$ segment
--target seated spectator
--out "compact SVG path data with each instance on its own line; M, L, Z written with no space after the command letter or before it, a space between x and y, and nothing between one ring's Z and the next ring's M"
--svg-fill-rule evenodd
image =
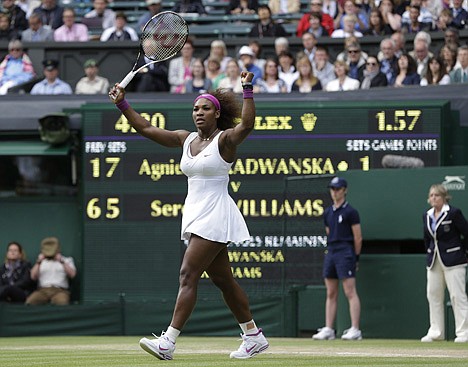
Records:
M225 75L221 70L221 65L219 61L216 57L210 57L207 61L207 67L205 68L206 76L209 80L211 80L212 85L212 89L217 89L220 80L225 77Z
M281 52L289 52L289 42L287 38L283 37L279 37L275 39L274 43L275 53L277 57L278 57Z
M323 12L322 9L323 4L322 0L311 0L310 5L310 11L302 16L298 23L296 30L296 34L299 38L306 32L308 32L310 28L310 17L312 12L320 12L322 19L321 24L325 29L330 36L334 30L334 23L333 19L330 15Z
M257 79L256 83L254 87L254 92L259 93L287 93L288 89L287 85L285 81L279 77L279 68L276 60L272 58L267 58L263 75L265 76L263 78Z
M450 84L450 77L447 72L445 66L441 58L435 57L430 57L428 64L428 68L425 77L421 79L420 86L435 85L445 85Z
M248 46L242 46L239 51L238 56L239 54L239 65L242 70L245 70L253 73L254 75L252 80L252 84L255 85L257 80L262 77L263 73L254 63L255 54L252 49Z
M335 29L331 36L333 38L347 38L352 36L357 37L359 38L363 36L363 34L355 29L355 25L357 24L357 17L354 15L348 14L350 15L345 15L343 18L343 28Z
M202 94L207 92L213 89L212 86L212 80L207 77L203 63L201 59L195 59L195 60L192 66L192 73L191 78L186 81L182 93L198 93Z
M376 36L384 36L392 34L393 30L390 25L385 23L381 13L378 9L371 9L369 17L369 28L363 32L363 35Z
M290 14L299 13L300 11L301 4L300 0L285 0L287 1L279 0L269 0L268 3L269 8L271 9L271 13L275 15L286 15Z
M403 54L398 60L397 67L397 73L394 85L396 87L402 87L408 85L420 85L421 78L417 71L417 66L415 60L411 56L407 54Z
M334 64L334 67L336 79L332 80L326 85L325 90L329 92L336 91L346 91L355 90L359 89L360 84L358 80L350 78L347 74L349 73L348 65L343 61L336 60Z
M360 75L365 67L367 56L365 58L362 54L361 49L359 43L353 43L349 45L347 50L348 56L346 60L349 69L348 76L354 79L358 80Z
M181 50L181 56L170 60L168 71L168 79L170 86L170 91L173 93L181 93L184 87L186 81L191 77L192 73L192 66L195 59L193 56L194 52L194 47L193 40L189 38Z
M452 44L456 46L457 48L460 46L459 37L459 31L458 29L453 27L449 27L444 33L444 43L447 44Z
M416 6L419 10L418 19L417 17L418 22L424 25L429 29L433 29L433 16L427 7L427 0L411 0L409 5L402 14L402 25L407 24L414 22L411 18L411 7Z
M115 23L115 19L116 15L114 11L107 8L108 0L94 0L93 3L93 10L92 10L84 15L84 19L81 21L85 24L90 28L91 23L87 22L92 22L96 20L98 21L101 29L105 29L113 27Z
M258 6L258 0L230 0L229 5L226 11L226 14L230 14L234 15L241 14L255 14L257 10Z
M78 82L75 89L75 94L104 94L108 93L109 89L109 81L105 78L98 75L99 69L96 60L92 59L86 60L83 66L86 76L81 78Z
M296 70L294 57L291 53L287 51L282 51L278 56L278 61L279 65L278 69L279 73L279 77L286 82L287 87L287 91L290 92L293 84L295 80L299 77L299 72Z
M431 31L432 27L432 23L423 23L418 20L420 13L420 7L416 5L412 5L408 11L409 13L409 22L402 23L402 32L406 34L417 33L421 31L425 31L427 32Z
M262 53L262 47L258 40L253 39L249 41L249 46L255 54L253 62L260 70L264 70L264 66L266 62L266 60L265 59L261 57Z
M166 92L170 91L170 87L168 79L169 69L169 61L163 61L161 62L153 63L142 69L137 75L135 79L136 87L136 92ZM137 66L139 68L152 61L145 56L139 59Z
M383 87L389 85L386 76L380 70L380 64L378 60L377 56L369 55L366 61L365 68L361 72L359 76L360 85L360 89L367 89L377 87Z
M248 36L253 38L276 37L285 37L287 34L285 30L282 25L277 23L273 21L271 11L268 5L259 5L257 11L259 19L252 27Z
M456 68L458 47L456 45L452 44L446 44L444 45L443 45L439 53L439 57L441 58L446 70L448 74L449 73Z
M381 0L378 6L378 9L382 15L383 23L388 26L394 31L400 31L402 23L401 22L401 15L395 11L395 5L393 0Z
M468 83L468 46L465 45L458 48L458 56L457 56L460 67L455 69L450 72L450 83L453 84Z
M99 40L103 42L112 41L126 41L130 40L134 41L138 41L139 37L135 30L131 27L127 25L127 18L124 12L118 12L115 17L114 26L104 30Z
M317 47L317 40L314 34L310 33L311 32L307 32L302 35L302 44L303 48L300 52L305 55L309 57L309 60L313 63L314 58Z
M327 48L321 46L317 46L317 47L312 65L313 65L313 70L314 74L320 81L323 89L330 81L335 79L335 75L334 68L333 64L329 60L329 54Z
M48 95L69 94L73 93L71 86L67 83L63 81L58 77L59 73L58 67L60 63L56 60L50 59L45 59L42 63L44 67L44 73L45 79L35 84L32 89L30 93L32 95Z
M76 269L73 257L66 257L61 254L60 248L60 244L57 238L53 237L49 237L42 240L41 245L41 251L34 266L31 270L31 278L37 282L38 289L26 298L26 304L31 305L38 305L50 303L56 305L68 305L70 302L69 279L73 279L76 275Z
M243 89L241 83L240 73L240 69L238 64L236 60L232 59L227 63L226 71L225 72L226 76L219 81L218 88L227 89L232 91L235 93L242 93Z
M380 43L380 50L382 54L382 59L380 60L381 64L380 71L386 75L388 83L390 86L394 84L397 73L397 63L398 59L395 54L395 47L393 39L389 38L384 38Z
M396 31L389 37L393 40L394 48L394 53L397 58L401 56L401 55L407 51L405 49L406 45L406 38L402 31ZM380 56L378 60L381 60Z
M227 48L225 42L222 40L215 40L211 42L210 47L210 53L206 60L204 62L205 70L207 67L209 57L210 58L215 58L219 60L221 65L221 71L224 72L226 68L227 63L232 59L228 54Z
M21 38L23 42L35 42L54 41L54 31L48 27L43 26L41 18L39 14L33 14L29 18L29 28L22 32Z
M8 53L0 64L0 95L5 95L8 91L8 89L20 84L27 82L34 78L35 74L31 60L23 50L22 42L18 40L9 41L8 48Z
M298 58L296 65L299 75L297 79L294 82L291 88L291 92L309 93L316 90L322 90L322 86L319 79L314 75L312 65L307 55L304 54Z
M468 14L467 10L463 8L463 0L452 0L452 7L449 9L451 10L453 15L453 19L452 23L455 28L459 29L463 29L465 28L468 21Z
M65 8L63 12L63 22L65 23L54 31L54 40L64 42L77 42L75 41L85 42L89 40L88 29L85 24L75 23L75 13L73 9L69 8Z
M26 257L22 247L18 242L10 242L8 245L4 263L0 268L0 302L23 303L34 288L34 282L32 281L30 276L31 266L30 262L26 260Z
M142 14L138 20L138 29L141 31L147 22L155 15L161 12L162 7L161 2L162 4L162 0L146 0L146 5L148 9L149 10Z
M176 3L172 9L173 12L186 14L187 13L206 14L206 10L201 0L178 0L178 2Z
M441 12L439 16L436 20L434 30L437 31L444 31L444 32L449 28L454 26L453 21L453 14L451 10L451 9L446 8L441 11Z
M14 0L2 0L2 7L1 11L8 16L9 20L10 29L16 33L17 35L21 35L21 32L28 28L28 23L26 17L26 13L16 4Z
M322 25L322 14L319 12L312 12L311 11L309 20L310 26L310 27L307 33L309 33L313 34L316 38L323 37L329 37L329 35L327 31Z
M360 51L360 57L364 58L364 60L367 59L367 53L363 51L360 45L360 42L358 37L352 36L351 37L345 38L344 41L344 48L342 52L341 52L336 56L336 60L348 61L349 54L348 52L348 48L352 45L359 45Z
M340 5L339 8L338 14L334 21L334 29L336 30L345 28L345 17L350 15L355 17L355 21L353 25L355 31L362 32L369 28L369 22L366 12L361 11L359 7L355 4L354 0L345 0L342 8Z
M42 0L41 4L38 8L34 9L33 13L38 14L41 18L43 26L48 26L54 30L58 28L63 25L63 7L59 6L55 0Z
M417 72L422 79L425 75L428 67L428 61L433 55L429 50L429 46L431 42L430 37L428 33L423 32L421 37L415 37L414 42L414 49L408 53L415 61L417 65ZM423 38L425 33L429 38Z
M0 13L0 41L6 41L6 42L18 39L18 33L13 29L11 29L10 24L9 16L3 13Z

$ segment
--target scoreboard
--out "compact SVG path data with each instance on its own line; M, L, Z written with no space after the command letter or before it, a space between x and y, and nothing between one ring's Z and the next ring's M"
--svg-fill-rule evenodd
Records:
M253 132L238 149L238 158L231 167L229 188L230 193L246 220L251 234L251 241L229 245L233 275L247 291L262 294L282 292L291 285L322 284L321 265L326 239L322 218L323 211L331 203L326 186L329 178L348 170L370 170L382 167L382 158L388 154L423 160L425 166L440 166L443 159L442 132L450 113L449 102L333 102L286 101L282 102L256 101L257 115ZM82 107L83 121L83 155L84 275L83 300L114 299L119 292L136 299L175 294L178 284L178 271L185 244L180 239L180 225L187 184L179 165L182 150L163 147L138 135L115 107L110 104L89 104ZM154 126L171 130L181 129L195 131L191 116L191 103L134 104L134 108ZM216 292L204 276L200 285L200 293L207 295ZM286 177L306 178L286 182Z

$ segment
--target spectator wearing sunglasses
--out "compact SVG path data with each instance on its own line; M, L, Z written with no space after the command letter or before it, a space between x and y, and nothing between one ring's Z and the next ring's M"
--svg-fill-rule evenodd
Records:
M378 60L377 56L371 55L366 59L365 68L361 72L359 76L360 85L360 89L367 89L377 87L383 87L389 85L386 76L380 70L380 64Z

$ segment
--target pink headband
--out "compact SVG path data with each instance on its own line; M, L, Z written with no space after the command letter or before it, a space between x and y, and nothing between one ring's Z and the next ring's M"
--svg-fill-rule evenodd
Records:
M214 96L210 94L201 94L195 98L194 103L200 99L203 98L210 100L215 106L217 110L221 110L221 108L219 100Z

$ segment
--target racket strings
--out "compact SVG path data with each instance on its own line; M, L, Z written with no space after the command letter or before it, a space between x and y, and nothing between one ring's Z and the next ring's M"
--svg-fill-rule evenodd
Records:
M160 61L170 58L179 52L184 45L188 35L188 28L184 20L177 15L169 13L166 13L159 17L154 18L148 22L142 32L141 39L141 43L144 54L150 59Z

